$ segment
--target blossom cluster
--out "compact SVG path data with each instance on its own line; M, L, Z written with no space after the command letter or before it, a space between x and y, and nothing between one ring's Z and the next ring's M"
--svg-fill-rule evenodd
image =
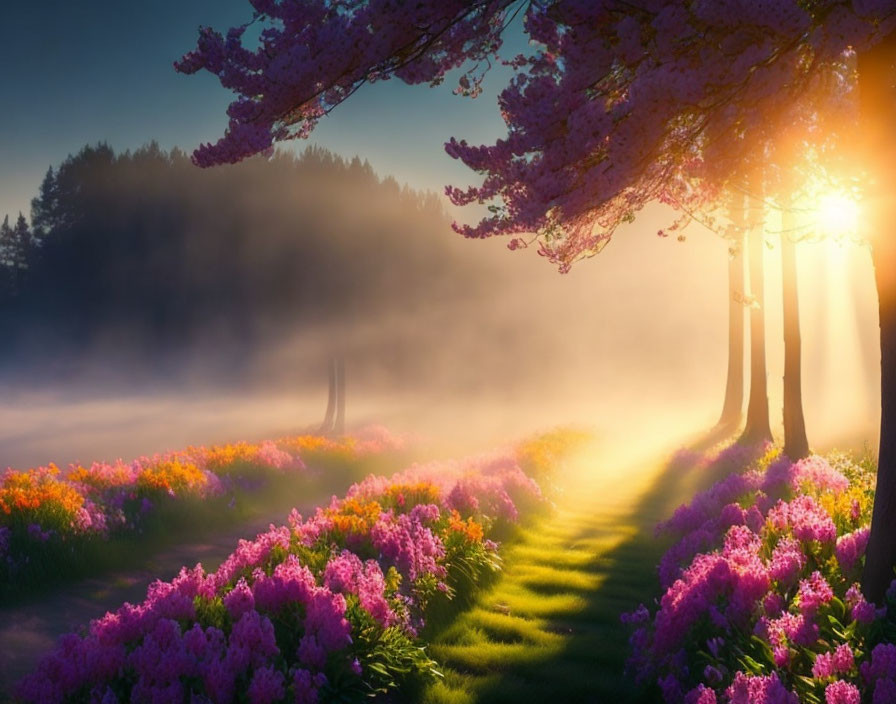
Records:
M516 520L522 509L544 503L538 484L523 473L512 453L413 466L389 478L369 477L305 519L294 510L286 524L242 542L215 572L184 568L172 583L154 582L141 605L128 604L91 623L84 636L68 634L20 685L17 695L27 702L62 702L78 697L99 702L276 701L317 702L374 693L412 673L428 673L433 665L416 641L433 601L450 599L470 579L497 567L497 544L487 537L500 522Z
M22 471L8 469L0 475L0 587L9 580L22 579L33 566L37 548L72 547L78 541L103 540L114 534L134 534L161 503L176 505L184 500L231 496L257 486L273 476L287 474L304 474L332 461L352 461L401 449L404 440L380 427L359 430L357 435L334 439L308 435L288 437L256 443L241 442L207 447L202 446L137 458L133 461L95 462L89 465L75 463L62 470L54 464Z
M657 529L677 538L660 562L659 575L664 592L653 614L644 606L622 618L635 626L629 666L645 678L655 678L667 703L708 704L825 702L831 704L894 702L896 678L896 646L881 642L892 614L863 599L859 583L873 499L873 471L842 455L812 456L794 463L771 448L763 448L761 457L702 492ZM888 596L891 606L896 604L894 588Z

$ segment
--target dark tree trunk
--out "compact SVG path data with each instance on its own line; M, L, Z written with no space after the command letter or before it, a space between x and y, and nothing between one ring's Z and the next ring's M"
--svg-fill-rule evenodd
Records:
M863 592L868 600L880 603L890 583L894 578L894 566L896 562L896 286L892 274L896 260L896 253L892 244L885 247L875 244L872 253L878 290L881 340L881 419L877 477L870 536L866 553L866 561L863 576Z
M737 239L732 243L728 269L729 291L728 363L726 389L722 412L717 427L734 427L738 425L742 417L744 377L743 373L744 337L744 233L745 215L742 203L732 205L732 219L737 230Z
M764 311L764 240L761 203L759 196L758 182L754 181L751 185L749 225L750 230L747 236L751 301L750 314L750 391L747 411L746 426L740 440L752 444L772 440L769 419L765 346Z
M881 417L877 480L870 534L862 580L863 592L869 601L880 603L894 575L896 560L896 243L891 229L896 213L894 167L896 163L896 134L892 126L896 121L896 69L896 34L892 34L882 43L859 55L858 64L862 135L866 140L865 148L867 165L875 177L870 186L873 190L866 197L872 240L872 252L879 302L881 357Z
M790 460L795 461L808 456L809 450L806 433L801 392L801 340L799 315L798 291L795 243L788 233L792 218L785 215L781 246L783 306L784 352L783 403L784 446L783 452Z

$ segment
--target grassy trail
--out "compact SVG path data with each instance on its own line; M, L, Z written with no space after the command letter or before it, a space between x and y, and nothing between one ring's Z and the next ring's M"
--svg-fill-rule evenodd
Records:
M632 465L601 458L600 448L592 447L580 453L565 471L569 481L556 510L526 528L505 555L505 569L493 587L480 594L474 605L434 639L429 653L444 666L445 678L426 689L422 701L431 704L465 704L475 702L610 702L614 704L656 701L656 692L640 690L624 675L628 630L619 620L620 614L654 598L659 588L654 568L667 545L653 536L653 525L713 479L686 463L643 460ZM704 438L703 447L718 438Z

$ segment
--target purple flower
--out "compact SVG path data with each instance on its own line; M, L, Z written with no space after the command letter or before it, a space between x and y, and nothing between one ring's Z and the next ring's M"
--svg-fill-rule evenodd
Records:
M644 604L640 604L637 609L631 612L625 612L620 615L620 621L625 624L638 624L647 622L650 618L650 613Z
M271 666L267 666L255 670L248 688L249 701L253 704L273 704L285 696L285 676Z
M245 579L241 578L237 584L229 593L224 596L223 601L231 616L234 621L238 621L244 613L255 609L255 602L253 593L247 584Z
M872 650L870 659L862 663L860 667L860 672L864 681L869 685L873 685L876 681L884 679L889 680L896 680L896 645L889 643L880 643Z

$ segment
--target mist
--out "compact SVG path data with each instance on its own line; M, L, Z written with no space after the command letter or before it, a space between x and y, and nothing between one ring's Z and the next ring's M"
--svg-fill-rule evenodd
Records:
M348 427L377 423L434 443L473 450L565 423L589 426L610 444L673 445L712 426L721 408L727 362L728 242L694 226L683 242L655 236L665 214L656 205L619 233L602 253L561 276L532 249L510 253L502 241L466 240L453 232L440 198L379 177L370 165L342 161L318 149L297 160L279 158L208 171L195 170L180 153L165 154L152 146L140 153L69 158L69 172L87 184L70 203L83 210L73 224L51 217L29 279L4 301L4 325L10 333L3 357L0 465L14 467L132 457L197 444L272 437L317 428L327 401L327 359L337 353L346 359ZM798 245L803 347L803 396L811 447L875 445L879 403L879 359L873 274L867 249L850 243ZM766 253L766 327L771 417L779 438L783 364L779 253L771 235Z

